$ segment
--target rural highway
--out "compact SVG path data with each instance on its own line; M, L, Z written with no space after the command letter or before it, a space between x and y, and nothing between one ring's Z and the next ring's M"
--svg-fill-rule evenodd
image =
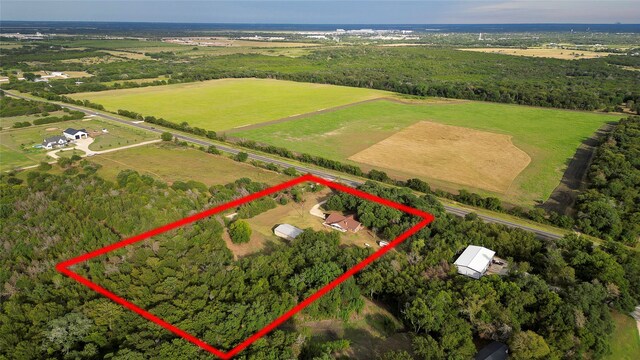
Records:
M269 157L247 152L250 159L281 166L287 168L292 167L301 173L309 173L333 181L338 181L352 187L356 187L364 183L361 181L357 181L340 178L327 172L293 164ZM158 129L143 122L139 123L121 119L110 114L72 105L56 102L56 104L69 109L83 112L87 114L104 118L113 121L142 129L160 134L171 129ZM538 238L553 240L561 238L563 236L556 233L549 232L487 215L481 214L477 214L479 218L488 223L495 223L507 226L513 228L517 228L534 233ZM237 149L223 145L180 134L172 134L178 139L207 147L213 145L219 150L232 154L236 154L242 151ZM446 212L462 217L474 211L443 204L443 206ZM33 101L34 99L9 92L5 90L6 95Z

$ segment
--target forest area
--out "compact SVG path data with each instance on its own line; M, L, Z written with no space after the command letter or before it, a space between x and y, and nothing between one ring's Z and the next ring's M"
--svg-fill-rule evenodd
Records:
M575 61L541 58L531 58L469 52L445 47L383 47L369 46L320 48L300 57L271 56L259 54L239 54L200 56L187 56L176 52L166 51L152 59L110 61L108 53L98 49L70 50L58 45L49 47L45 42L3 51L5 55L0 58L0 67L11 82L3 84L1 88L20 90L51 99L63 99L59 95L83 92L228 78L269 78L379 89L414 96L432 96L580 110L620 111L622 104L629 104L631 112L640 110L640 93L636 89L640 88L640 73L622 67L640 67L640 60L637 56L621 55ZM44 67L51 68L63 68L68 71L85 71L93 75L78 85L74 79L55 80L45 83L18 81L10 68L32 73ZM169 79L144 82L127 81L132 79L155 78L166 75ZM69 60L83 59L105 59L96 63ZM35 53L38 58L38 65L32 62Z
M363 297L385 303L403 323L412 338L412 352L398 351L378 354L380 359L441 358L470 358L476 351L475 341L499 340L509 344L514 359L602 357L608 353L613 325L610 310L629 311L640 301L640 255L611 241L597 247L589 241L572 235L555 242L537 239L530 233L480 221L473 217L459 218L445 213L440 203L431 195L418 196L406 188L391 188L371 182L361 185L360 190L435 214L437 220L299 315L308 319L341 319L361 310ZM265 187L246 178L227 185L182 182L171 185L131 170L121 172L113 183L94 175L98 166L86 160L64 160L52 170L45 166L27 173L26 181L12 174L2 176L0 214L3 224L0 231L5 250L0 255L4 266L0 271L2 309L0 313L0 356L23 359L56 358L207 358L201 350L54 271L56 263ZM132 294L138 304L225 349L232 345L371 253L369 249L339 246L337 233L306 231L299 240L234 262L221 237L225 224L212 218L82 266L78 271L118 293ZM299 357L305 359L330 358L335 352L349 347L349 340L319 344L283 326L246 349L238 358L261 359ZM383 238L393 237L416 220L392 210L388 211L347 194L334 194L326 206L355 213ZM493 275L475 281L457 275L452 262L469 243L490 247L511 264L508 276ZM247 210L248 217L260 210Z

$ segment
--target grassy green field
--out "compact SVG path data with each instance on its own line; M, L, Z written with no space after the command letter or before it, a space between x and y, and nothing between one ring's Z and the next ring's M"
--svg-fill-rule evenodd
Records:
M208 154L192 148L177 147L171 144L152 144L94 156L89 160L104 166L97 172L102 176L113 181L119 172L126 169L132 169L144 174L150 175L167 182L196 180L209 185L230 183L242 177L248 177L255 181L263 182L274 185L290 179L289 177L280 174L255 167L249 164L236 162L226 157Z
M28 121L32 123L34 122L32 121L42 117L40 114L33 114L31 115L26 115L10 117L0 117L0 128L11 128L15 122L20 122ZM63 116L67 114L62 111L49 112L49 116Z
M101 133L95 137L95 141L90 146L90 150L99 151L159 138L156 134L144 131L128 126L106 120L92 119L87 121L76 120L36 126L32 126L25 128L4 130L0 132L0 143L2 150L0 161L0 170L6 170L18 167L34 165L47 159L46 150L32 147L42 142L44 138L62 134L66 128L87 129L87 131L95 131ZM100 132L105 127L109 132L105 134Z
M465 127L497 133L511 135L514 144L529 155L532 160L528 167L518 175L508 192L500 195L503 199L520 204L532 204L534 200L546 199L558 184L568 161L575 153L578 146L606 122L618 120L619 116L489 103L473 102L409 105L386 101L378 101L358 105L306 118L274 124L252 129L234 131L232 136L244 138L338 160L349 162L348 157L363 150L402 129L419 121L426 120L444 124ZM433 184L453 190L463 187L456 184L446 183L427 178ZM408 168L406 172L388 171L393 175L406 178L415 176ZM480 189L469 189L486 194L492 194Z
M635 319L625 314L614 311L612 314L616 327L612 339L611 348L612 354L606 357L607 360L630 360L640 358L640 335L639 335Z
M76 94L70 96L76 99L86 99L103 105L110 110L126 109L146 115L161 117L177 123L187 122L192 126L219 131L264 122L375 98L386 96L391 93L375 90L264 79L225 79L202 82Z

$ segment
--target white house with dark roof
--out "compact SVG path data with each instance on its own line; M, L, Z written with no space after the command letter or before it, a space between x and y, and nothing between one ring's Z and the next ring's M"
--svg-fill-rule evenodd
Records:
M495 255L495 252L481 246L469 245L454 263L457 267L459 274L465 275L475 279L481 278L485 273L489 267Z
M46 138L44 139L42 144L43 148L48 149L52 149L56 147L61 147L66 146L68 142L67 138L63 136L58 135L52 137Z
M86 138L88 137L88 134L85 129L79 129L79 130L71 128L67 128L69 129L64 130L63 134L67 139L72 140L76 140Z

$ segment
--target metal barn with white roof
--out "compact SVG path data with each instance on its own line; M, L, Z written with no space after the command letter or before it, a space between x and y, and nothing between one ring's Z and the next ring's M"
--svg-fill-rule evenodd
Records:
M274 230L274 234L279 237L282 238L289 240L293 240L302 233L304 231L294 226L287 224L279 224Z
M481 246L469 245L454 263L457 267L459 274L465 275L473 278L478 279L484 275L490 265L495 254L495 252Z

